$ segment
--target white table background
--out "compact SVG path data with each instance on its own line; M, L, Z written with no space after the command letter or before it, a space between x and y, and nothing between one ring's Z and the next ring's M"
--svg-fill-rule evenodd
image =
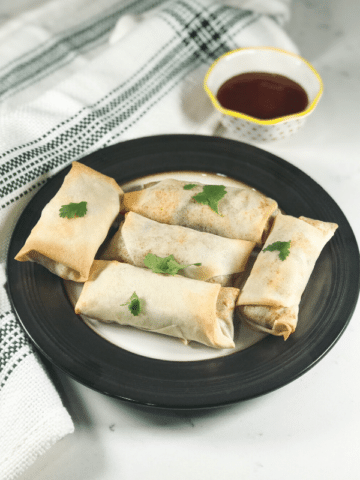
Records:
M202 411L165 411L136 406L107 397L89 389L57 371L62 388L62 398L75 423L75 433L66 437L35 462L18 480L164 480L224 479L228 477L255 480L318 480L358 480L360 476L358 465L360 445L360 304L347 329L333 349L312 369L300 378L279 390L255 399L218 409ZM345 213L359 242L360 238L360 113L360 2L356 0L293 0L292 18L286 29L302 53L319 71L324 81L325 91L319 105L302 130L291 138L261 146L299 167L325 188ZM0 5L0 23L31 7L40 6L45 0L1 0Z

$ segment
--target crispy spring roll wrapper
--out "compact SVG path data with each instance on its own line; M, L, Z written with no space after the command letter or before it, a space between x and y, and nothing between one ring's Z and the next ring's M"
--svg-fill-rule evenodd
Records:
M301 298L317 260L324 246L334 234L338 226L333 223L319 221L302 217L298 218L278 213L264 247L278 241L291 242L290 253L284 261L279 258L279 251L260 251L249 276L238 298L237 305L243 318L251 325L259 330L266 331L274 335L283 336L285 340L294 332L297 324L299 306Z
M244 306L238 307L240 310L244 319L249 326L256 330L271 334L277 336L283 336L285 340L289 337L289 335L295 331L297 324L299 308L298 305L290 307L271 307L259 305L246 305Z
M234 348L233 334L234 336L233 316L236 300L240 290L233 288L224 288L217 284L203 282L179 276L174 276L154 273L150 270L115 261L95 260L91 269L89 279L85 284L75 307L75 313L84 315L105 322L113 322L123 325L129 325L140 329L180 338L186 343L190 341L196 341L215 348ZM139 315L134 316L126 305L122 305L129 301L134 291L144 305Z
M81 282L86 281L89 275L90 269L98 249L105 239L112 224L119 213L122 190L115 180L96 171L78 162L73 162L71 170L66 176L62 185L58 192L45 207L38 222L32 230L24 245L14 259L21 261L31 261L39 263L55 274L65 279ZM87 212L84 217L80 217L68 219L60 217L59 212L62 205L87 201Z
M226 186L226 194L218 203L219 215L208 206L197 202L192 197L203 191L203 184L193 182L197 186L189 190L184 190L184 186L190 183L173 179L166 179L141 190L125 193L122 207L125 211L133 211L153 220L166 224L183 226L229 238L246 240L261 244L263 233L272 214L277 208L277 202L269 198L249 187L239 188Z
M163 224L149 219L133 212L128 212L117 232L109 242L101 255L101 259L108 260L116 260L129 263L139 267L145 267L144 260L147 254L151 253L163 258L173 254L176 261L182 265L188 265L201 262L201 266L190 266L178 272L187 277L204 281L226 281L229 275L244 271L250 255L255 246L255 242L226 238L180 226Z

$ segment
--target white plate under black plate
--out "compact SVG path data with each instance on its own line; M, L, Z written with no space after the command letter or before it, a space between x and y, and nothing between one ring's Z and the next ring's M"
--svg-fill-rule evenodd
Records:
M339 228L320 256L301 301L298 328L286 342L277 337L269 336L245 350L214 358L179 362L152 358L120 348L104 339L90 328L75 314L64 289L63 281L40 266L31 262L21 263L13 260L39 218L43 208L57 192L70 168L68 167L48 181L26 207L15 228L10 245L7 265L8 287L13 307L23 327L38 349L54 364L80 382L102 393L141 404L172 408L202 408L223 405L265 394L287 384L303 374L323 357L340 337L350 320L359 295L360 275L359 250L353 233L343 213L334 201L320 186L304 173L284 160L253 146L219 138L185 135L166 135L127 141L96 152L82 159L81 162L113 178L122 185L144 176L167 172L188 171L221 174L250 185L277 201L287 214L338 223Z

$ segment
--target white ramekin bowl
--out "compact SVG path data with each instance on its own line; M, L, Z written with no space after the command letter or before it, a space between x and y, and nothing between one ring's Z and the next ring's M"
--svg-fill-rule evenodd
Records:
M320 76L311 64L298 55L281 49L270 47L250 47L230 51L220 57L211 65L204 79L204 88L216 110L221 113L221 122L231 135L243 139L259 142L282 139L296 132L304 123L306 119L314 110L323 92L323 83ZM217 93L221 85L227 80L237 75L246 72L265 72L283 75L298 83L306 92L309 100L306 109L298 113L267 120L258 119L245 114L223 108L217 100Z

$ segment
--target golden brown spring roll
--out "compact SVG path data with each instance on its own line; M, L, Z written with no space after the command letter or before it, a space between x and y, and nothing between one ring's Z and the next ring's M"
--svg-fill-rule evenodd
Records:
M217 284L203 282L175 275L175 276L154 273L150 270L115 261L95 260L91 269L89 279L85 284L75 307L75 313L84 315L105 322L113 322L123 325L129 325L140 329L181 338L184 342L195 341L216 348L234 348L233 333L233 316L236 299L240 290L233 288L224 288ZM134 315L127 305L135 292L142 305L139 315Z
M297 324L299 306L301 298L317 260L323 248L333 235L337 228L337 224L309 219L304 217L296 218L291 216L279 214L275 219L272 229L263 249L259 254L248 278L238 298L237 305L241 315L248 323L259 330L266 331L274 335L282 336L286 339L294 332ZM286 259L281 259L280 250L270 250L267 249L276 242L291 242Z
M195 187L189 190L183 189L189 182L172 179L166 179L139 191L124 193L123 211L133 211L155 221L172 225L179 225L229 238L246 240L261 244L262 236L271 215L277 208L277 202L250 188L239 188L226 186L226 194L218 203L218 214L208 205L199 203L192 198L203 191L204 184L194 182Z
M160 223L149 219L133 212L128 212L117 232L109 242L101 255L101 259L123 261L139 267L145 267L144 260L147 254L151 253L163 258L173 255L176 261L182 265L191 265L178 272L183 275L190 278L206 281L217 281L222 284L230 275L244 271L250 255L256 243L243 240L225 238L212 234L198 231L185 227ZM201 263L201 266L194 266L193 263Z
M41 264L49 270L62 278L82 282L87 280L92 264L98 249L106 237L111 226L120 211L120 201L123 191L113 179L98 172L78 162L73 162L71 170L66 176L60 189L52 199L45 207L38 222L32 230L26 242L14 259L21 261L32 261ZM60 210L64 205L75 204L86 202L86 213L82 216L77 216L70 218L60 216Z

